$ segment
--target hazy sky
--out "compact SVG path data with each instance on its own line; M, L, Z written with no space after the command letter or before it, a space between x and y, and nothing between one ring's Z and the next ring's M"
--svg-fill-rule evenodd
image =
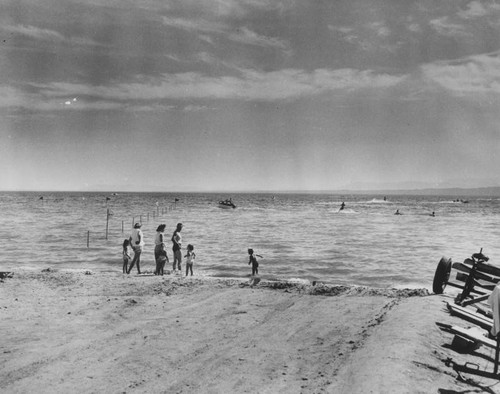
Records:
M210 190L309 190L446 186L500 186L500 1L331 0L0 0L0 190L83 190L94 189L187 191Z

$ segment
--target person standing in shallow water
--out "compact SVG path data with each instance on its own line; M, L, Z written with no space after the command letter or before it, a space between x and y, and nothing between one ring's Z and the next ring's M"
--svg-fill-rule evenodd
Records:
M192 277L193 275L193 264L196 257L196 255L194 251L194 246L190 244L188 244L187 249L187 253L184 257L187 259L186 262L186 277L190 271Z
M131 271L135 264L137 264L137 270L140 275L140 259L144 244L144 239L143 234L141 230L141 223L136 223L133 229L129 239L131 245L134 252L134 256L129 268L126 274L130 274Z
M262 258L262 256L260 255L254 254L254 252L252 248L248 249L249 259L248 265L252 264L252 276L258 275L258 266L259 266L256 256Z
M181 269L182 255L181 248L182 238L180 233L183 227L182 223L178 223L176 229L173 234L171 240L173 244L172 250L173 252L173 271L175 272L177 268L181 273Z
M166 225L161 223L157 228L155 238L155 246L154 253L155 257L156 265L155 275L163 275L163 270L165 263L169 261L166 251L166 247L164 241L164 235L163 233L165 229Z
M125 274L127 273L128 265L129 262L131 257L128 252L128 247L130 244L130 243L129 239L125 239L123 243L123 253L122 251L123 259L123 273Z

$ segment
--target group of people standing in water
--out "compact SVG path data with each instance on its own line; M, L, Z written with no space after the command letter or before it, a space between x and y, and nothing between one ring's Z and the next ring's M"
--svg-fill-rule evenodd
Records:
M136 265L138 274L141 274L140 266L142 253L145 245L143 233L141 229L141 223L136 223L133 228L130 237L123 241L123 274L129 274ZM157 228L154 240L155 244L154 253L156 265L154 274L163 276L165 264L169 262L164 233L166 225L161 223ZM182 241L181 232L183 227L182 223L178 223L171 237L173 258L172 269L173 273L181 273L182 253ZM186 259L186 266L185 275L193 274L193 265L196 257L193 244L188 244L185 257ZM263 258L261 255L254 253L253 249L248 249L249 260L248 264L252 266L252 276L258 275L258 268L259 264L256 257ZM131 247L134 254L133 259L129 253L129 247Z
M141 274L140 266L141 258L145 243L143 233L141 229L141 223L136 223L133 228L130 237L123 242L123 273L129 274L136 264L138 274ZM169 261L164 232L167 225L161 224L157 227L154 240L155 244L154 253L156 265L154 275L164 275L164 266ZM173 258L172 271L181 273L182 253L182 242L181 231L183 226L182 223L178 223L174 232L171 238ZM193 265L196 256L194 252L194 246L190 243L187 247L187 251L185 256L186 260L186 277L189 273L193 276ZM134 253L132 260L129 252L129 245Z

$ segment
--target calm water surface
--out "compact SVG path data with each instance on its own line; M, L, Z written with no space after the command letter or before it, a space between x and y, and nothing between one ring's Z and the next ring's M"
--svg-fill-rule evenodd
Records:
M14 270L18 267L38 269L50 267L121 271L121 243L128 238L133 221L142 221L146 244L142 267L146 270L154 270L154 237L156 228L161 222L167 225L166 235L169 240L177 222L183 222L183 246L194 244L197 257L194 269L196 275L247 277L251 271L246 250L250 247L263 256L259 269L263 278L318 280L340 284L354 284L378 287L403 287L414 286L430 288L437 263L442 256L450 257L455 261L461 261L481 248L493 264L500 261L500 198L468 198L468 203L456 202L456 196L394 196L366 195L344 196L328 194L212 194L124 193L5 193L0 193L0 208L2 223L0 234L4 246L0 259L0 270ZM231 196L238 208L229 210L219 209L217 201ZM339 212L341 201L346 202L346 208ZM108 208L113 215L106 220ZM393 215L397 208L403 215ZM434 210L436 217L428 215Z

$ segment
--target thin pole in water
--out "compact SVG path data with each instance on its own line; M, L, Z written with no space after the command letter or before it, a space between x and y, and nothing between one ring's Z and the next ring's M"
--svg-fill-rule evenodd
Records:
M87 248L89 248L89 243L90 231L88 231L87 234Z
M108 239L108 235L109 219L109 207L107 210L106 226L106 240Z

